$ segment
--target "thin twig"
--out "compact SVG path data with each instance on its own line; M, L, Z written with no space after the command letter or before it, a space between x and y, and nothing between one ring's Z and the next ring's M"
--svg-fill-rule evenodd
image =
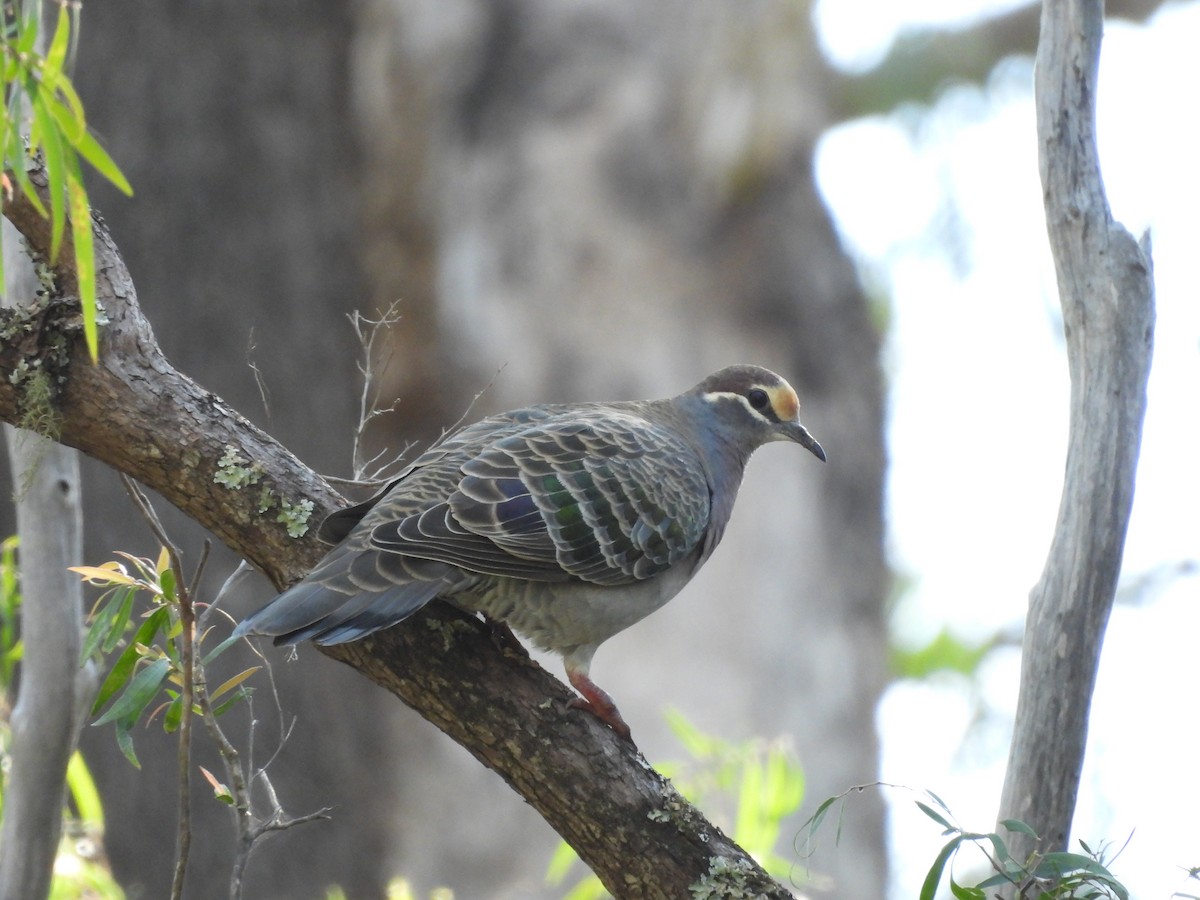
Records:
M177 757L178 795L178 814L176 860L170 900L182 900L185 879L190 852L191 748L193 705L196 691L195 674L195 613L187 580L183 569L180 550L170 538L145 494L131 478L122 474L123 484L157 539L166 550L169 565L174 577L176 600L180 624L182 684L181 711ZM203 563L203 559L196 573L198 579Z
M381 332L390 329L401 320L397 310L401 304L397 299L376 319L370 319L357 310L348 315L363 353L357 367L362 377L362 389L359 402L359 420L353 436L352 455L352 465L356 479L365 479L368 468L374 465L387 452L386 448L367 460L362 459L362 441L370 421L394 411L398 404L398 399L385 408L380 406L380 390L377 383L388 371L394 358L394 350L389 352L382 364L378 364L376 348ZM374 468L372 475L378 475L396 460Z

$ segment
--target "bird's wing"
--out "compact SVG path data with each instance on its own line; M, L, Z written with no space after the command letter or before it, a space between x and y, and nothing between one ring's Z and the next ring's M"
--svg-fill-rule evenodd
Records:
M444 435L407 465L381 489L368 499L357 504L334 511L322 521L317 533L318 538L329 544L337 544L344 540L366 515L391 493L398 484L422 469L435 468L449 457L460 459L464 449L480 445L499 433L508 433L553 416L558 408L552 405L543 405L494 415Z
M442 462L455 464L457 484L444 500L413 510L408 505L409 488L402 483L371 512L370 546L384 553L442 562L476 573L548 581L575 578L606 585L629 583L656 575L693 553L708 527L710 508L709 486L697 453L677 435L638 416L606 412L543 420L484 444L462 461L453 453ZM444 465L437 462L420 475L431 476Z

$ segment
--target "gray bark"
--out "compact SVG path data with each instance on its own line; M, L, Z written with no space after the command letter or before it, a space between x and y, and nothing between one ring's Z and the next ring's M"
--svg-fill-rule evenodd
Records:
M1140 245L1111 215L1103 187L1096 144L1095 103L1103 17L1102 0L1060 0L1044 4L1037 62L1036 95L1039 157L1046 216L1064 319L1071 384L1070 429L1064 484L1056 528L1043 574L1032 592L1024 639L1020 694L999 817L1022 819L1040 835L1043 851L1067 848L1087 735L1088 714L1103 635L1114 597L1132 500L1152 352L1154 317L1152 270L1148 241ZM1033 847L1019 834L1012 843L1018 859Z
M11 716L11 760L0 835L0 897L4 900L34 900L47 896L61 832L66 767L78 734L80 711L89 689L85 671L79 668L83 600L80 582L66 567L82 563L78 453L30 432L5 427L10 459L20 492L17 508L22 598L21 633L27 652L22 662L19 691Z

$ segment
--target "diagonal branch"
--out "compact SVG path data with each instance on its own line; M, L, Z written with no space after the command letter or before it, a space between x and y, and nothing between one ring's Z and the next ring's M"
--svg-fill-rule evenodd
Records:
M565 838L615 895L623 897L682 897L696 884L743 890L747 896L784 897L791 895L677 793L635 750L590 716L569 710L567 688L531 661L520 646L500 643L482 624L440 604L402 625L358 643L320 649L394 693L497 772ZM16 421L27 402L18 373L37 361L60 381L56 401L61 441L101 460L157 491L282 586L301 576L323 553L311 529L294 539L276 514L308 499L314 506L312 520L344 503L327 483L271 438L166 362L137 303L133 283L105 227L95 222L98 294L109 323L102 328L100 360L94 366L85 359L75 298L58 296L33 313L7 312L0 326L0 420ZM49 247L48 227L19 194L3 208L36 255ZM69 261L64 257L55 270L58 284L70 284ZM34 172L34 182L44 185L44 173Z

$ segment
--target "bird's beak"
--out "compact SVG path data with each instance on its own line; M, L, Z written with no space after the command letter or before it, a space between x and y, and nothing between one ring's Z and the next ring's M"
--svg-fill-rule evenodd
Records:
M822 462L826 462L826 454L822 447L812 436L805 427L798 422L786 422L779 430L782 437L795 442L806 448Z

